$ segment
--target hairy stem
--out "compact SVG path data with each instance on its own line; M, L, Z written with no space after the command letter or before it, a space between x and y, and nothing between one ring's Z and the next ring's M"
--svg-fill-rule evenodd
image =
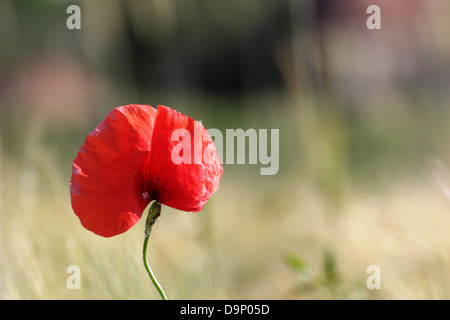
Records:
M143 259L144 265L149 276L160 295L163 300L168 300L168 299L161 286L154 275L150 266L147 260L147 249L151 231L152 227L156 220L159 216L161 211L161 205L158 201L154 201L150 208L146 222L145 231L145 237L143 247Z

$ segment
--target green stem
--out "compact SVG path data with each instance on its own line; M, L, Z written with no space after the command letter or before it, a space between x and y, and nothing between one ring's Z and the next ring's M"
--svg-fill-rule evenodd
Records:
M147 248L150 235L152 227L156 220L159 216L161 211L161 205L158 201L154 201L150 208L148 216L146 221L145 232L145 237L143 247L143 259L144 265L149 276L160 295L163 300L168 300L168 299L161 286L154 275L150 266L147 260Z

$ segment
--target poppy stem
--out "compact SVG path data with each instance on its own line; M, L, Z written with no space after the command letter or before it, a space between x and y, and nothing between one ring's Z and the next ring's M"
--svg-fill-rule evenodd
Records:
M150 266L147 260L147 248L150 235L152 227L156 220L159 216L161 211L161 203L157 201L154 201L150 208L146 222L145 231L145 237L143 247L143 259L144 265L149 276L160 295L163 300L168 300L166 295L161 286L154 275Z

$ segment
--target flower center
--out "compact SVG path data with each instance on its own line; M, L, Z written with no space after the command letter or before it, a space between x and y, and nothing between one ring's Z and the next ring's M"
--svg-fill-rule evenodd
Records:
M161 187L159 183L159 177L156 177L156 179L151 179L151 175L149 175L148 179L149 180L144 183L144 189L145 189L142 195L143 199L147 202L151 202L153 200L159 201L159 199L161 195L160 191Z

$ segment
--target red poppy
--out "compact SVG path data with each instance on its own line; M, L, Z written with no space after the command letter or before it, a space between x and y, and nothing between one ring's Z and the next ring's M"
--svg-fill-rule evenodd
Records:
M205 128L198 122L168 107L160 106L156 109L146 105L125 105L112 110L104 120L89 134L72 164L73 170L70 185L72 207L84 227L101 236L110 237L127 231L139 220L148 204L154 200L179 210L194 212L200 211L214 192L218 189L223 169L211 138ZM172 159L172 149L182 142L172 138L175 129L184 129L193 137L200 132L202 162L183 163L176 164ZM190 150L198 149L199 138L191 138Z

